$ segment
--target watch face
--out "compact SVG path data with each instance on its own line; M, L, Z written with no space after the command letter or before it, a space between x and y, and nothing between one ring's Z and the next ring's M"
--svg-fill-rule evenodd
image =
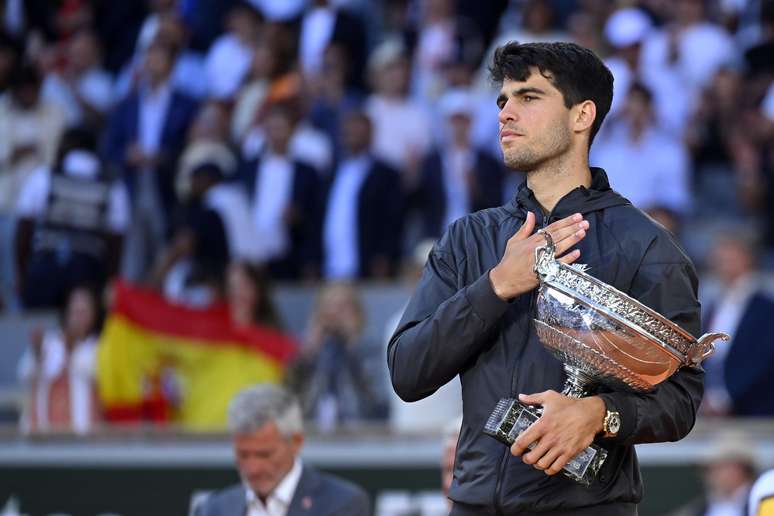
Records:
M613 434L617 434L620 429L621 425L621 419L619 414L614 413L610 415L609 424L609 432Z

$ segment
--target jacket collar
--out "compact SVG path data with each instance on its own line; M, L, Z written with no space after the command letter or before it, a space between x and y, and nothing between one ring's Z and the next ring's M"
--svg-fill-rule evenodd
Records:
M614 206L632 204L627 199L611 189L606 173L603 169L596 167L591 167L591 185L587 188L581 185L569 192L559 200L550 215L554 221L578 212L585 214L591 212ZM526 179L520 185L514 198L506 206L507 210L520 217L525 217L527 211L533 211L540 221L543 217L542 210L534 195L533 191L528 187Z

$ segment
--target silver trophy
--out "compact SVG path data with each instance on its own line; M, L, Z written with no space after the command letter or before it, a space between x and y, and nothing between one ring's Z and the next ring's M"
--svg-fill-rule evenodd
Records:
M536 304L537 317L534 321L537 334L542 344L564 363L566 379L562 394L576 398L591 395L601 383L614 390L646 392L668 378L684 365L695 366L714 352L716 339L729 340L728 334L708 333L697 339L674 323L631 297L587 274L583 265L568 265L556 260L554 243L549 233L541 230L547 244L536 249L535 271L540 281ZM500 400L485 426L484 432L509 445L541 415L541 408L523 404L513 398ZM608 452L593 443L564 466L565 475L585 485L592 482L605 460Z

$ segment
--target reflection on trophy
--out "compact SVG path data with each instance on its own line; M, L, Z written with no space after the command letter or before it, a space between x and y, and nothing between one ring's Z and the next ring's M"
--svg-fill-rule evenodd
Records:
M716 339L728 340L728 335L721 333L706 334L697 339L676 324L629 296L587 274L583 265L566 265L556 260L554 244L548 232L542 231L547 244L536 249L535 271L540 281L536 304L537 317L534 321L537 334L542 344L563 362L567 378L562 393L575 398L591 395L600 384L616 390L647 392L685 365L695 366L713 353ZM522 404L514 398L501 399L484 427L484 432L509 445L541 415L541 408ZM600 469L607 455L603 448L593 444L565 465L563 474L585 485L589 485Z

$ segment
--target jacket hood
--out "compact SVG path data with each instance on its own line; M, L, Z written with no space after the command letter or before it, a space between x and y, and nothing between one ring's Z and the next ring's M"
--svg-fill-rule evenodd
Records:
M606 173L602 168L591 167L591 187L580 186L569 192L559 200L551 213L551 218L557 220L578 212L584 214L615 206L632 204L631 202L618 193L611 189ZM541 208L532 191L527 185L526 179L519 187L515 197L506 207L510 211L519 216L526 216L526 211L533 211L540 219L542 212Z

